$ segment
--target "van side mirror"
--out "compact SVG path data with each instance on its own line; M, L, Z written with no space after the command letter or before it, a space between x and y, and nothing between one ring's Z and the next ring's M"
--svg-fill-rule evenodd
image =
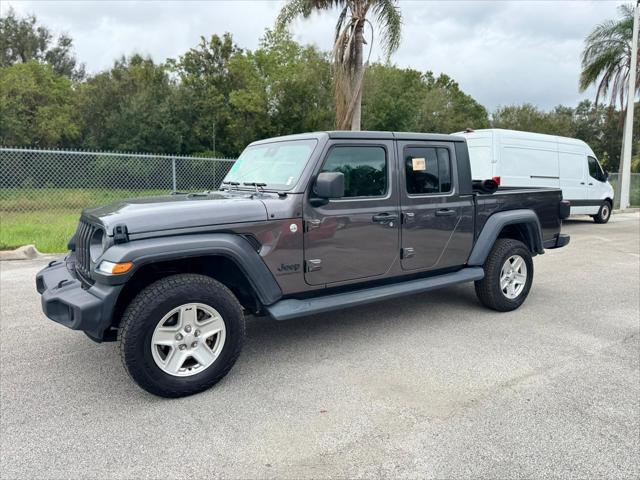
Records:
M607 170L604 170L604 181L608 181L610 173L609 175L609 172Z
M343 198L345 191L345 178L343 173L339 172L322 172L317 175L313 190L316 196L322 199L330 199Z

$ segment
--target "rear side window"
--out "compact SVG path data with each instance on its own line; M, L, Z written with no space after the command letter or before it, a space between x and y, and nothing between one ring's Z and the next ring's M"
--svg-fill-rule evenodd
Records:
M451 191L451 160L448 148L438 147L407 147L404 151L406 183L407 194L423 194L446 193Z
M338 146L331 149L322 167L322 172L342 172L345 177L345 198L352 197L377 197L386 195L388 181L386 152L384 148L375 146Z

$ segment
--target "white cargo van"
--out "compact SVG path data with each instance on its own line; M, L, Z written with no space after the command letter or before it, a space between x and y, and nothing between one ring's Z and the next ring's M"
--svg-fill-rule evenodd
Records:
M563 198L571 202L571 214L584 214L591 215L597 223L606 223L610 218L613 202L613 188L607 180L608 174L603 170L591 148L584 142L578 139L511 130L493 129L469 130L455 133L463 136L467 139L473 179L478 180L493 178L502 186L560 187L563 192Z

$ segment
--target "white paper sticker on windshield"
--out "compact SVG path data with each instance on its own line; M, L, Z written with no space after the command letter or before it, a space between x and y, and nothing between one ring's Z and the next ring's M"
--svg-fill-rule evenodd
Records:
M412 167L413 171L425 171L426 169L426 163L425 158L413 158L412 161Z
M286 184L288 187L293 181L294 177L292 176L290 176L287 181Z

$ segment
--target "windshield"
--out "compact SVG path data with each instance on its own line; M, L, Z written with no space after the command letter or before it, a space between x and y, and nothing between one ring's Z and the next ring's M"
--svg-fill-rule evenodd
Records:
M261 183L266 184L266 189L289 190L296 184L318 141L310 138L310 140L300 140L277 142L252 146L247 147L236 161L225 178L224 182L236 182L241 185L245 183Z

